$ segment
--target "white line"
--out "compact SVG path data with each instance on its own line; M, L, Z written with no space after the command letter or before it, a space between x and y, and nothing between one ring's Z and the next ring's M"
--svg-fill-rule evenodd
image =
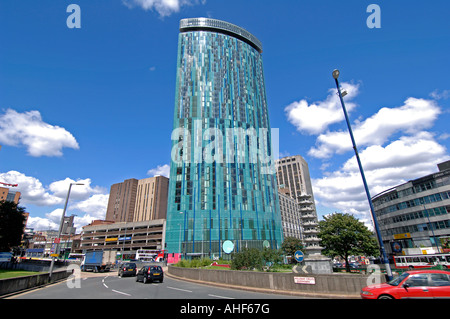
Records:
M187 292L193 293L191 292L193 291L178 288L170 287L166 287L170 289L177 290Z
M131 296L132 295L122 292L112 289L112 291L117 293L122 294L127 296Z
M103 285L107 288L110 288L105 284L105 280L107 277L103 278L102 281Z
M236 298L229 297L221 296L210 294L208 294L208 296L220 298L227 299L234 299Z

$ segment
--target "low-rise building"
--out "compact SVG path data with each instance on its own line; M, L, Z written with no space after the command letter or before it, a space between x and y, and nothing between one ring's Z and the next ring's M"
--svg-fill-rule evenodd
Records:
M81 241L79 249L83 252L87 251L104 250L117 250L126 254L130 254L140 249L153 250L163 250L165 247L165 233L166 219L151 220L136 222L122 222L116 223L109 221L100 222L95 221L89 225L83 227L81 235Z
M438 164L439 172L422 177L394 187L374 196L372 199L382 238L387 252L391 254L417 254L441 252L450 252L449 242L450 234L450 161Z

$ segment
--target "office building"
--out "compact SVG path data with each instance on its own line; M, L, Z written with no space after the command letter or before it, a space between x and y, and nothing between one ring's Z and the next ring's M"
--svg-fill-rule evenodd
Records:
M302 232L300 210L296 200L292 198L287 194L280 191L279 194L280 211L281 215L283 231L284 238L289 237L293 237L301 240L303 239Z
M137 179L128 179L123 182L114 184L111 186L107 209L106 216L106 220L117 222L132 222L134 219L134 213L136 198L136 193L137 189L138 181Z
M167 202L169 179L163 176L156 176L139 180L138 182L134 215L134 220L135 222L160 219L166 219L167 206Z
M272 150L272 145L264 80L261 43L257 38L242 28L227 22L205 18L181 19L178 47L175 106L172 138L172 144L166 239L168 253L181 253L187 258L204 256L228 258L229 254L244 247L253 247L261 249L265 247L280 248L282 241L282 231Z
M169 179L163 176L156 176L139 180L135 179L129 179L111 186L110 195L107 208L106 220L117 222L135 222L158 219L166 219L168 189Z
M305 253L311 255L320 253L322 249L320 245L320 240L317 235L318 233L318 223L308 165L301 155L282 157L276 161L278 184L279 182L279 192L289 196L297 202L297 212L295 215L298 220L295 224L300 225L301 238L305 249ZM285 224L287 227L292 225Z
M393 254L426 254L438 252L450 252L450 161L438 164L438 172L412 180L375 195L372 199L383 242L388 253Z

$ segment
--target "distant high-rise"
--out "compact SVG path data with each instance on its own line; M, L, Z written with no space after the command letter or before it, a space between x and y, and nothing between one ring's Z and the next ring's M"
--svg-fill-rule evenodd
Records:
M117 222L137 222L149 220L166 219L168 186L169 182L168 177L160 176L156 176L139 180L135 179L129 179L111 186L110 195L107 208L106 220Z
M111 186L106 215L106 220L118 222L132 222L134 217L134 211L138 179L128 179L123 182L114 184Z
M238 251L243 247L265 247L280 248L282 241L282 232L272 148L262 61L262 47L260 41L246 30L227 22L205 18L181 19L178 49L175 107L172 137L172 152L167 219L166 240L168 253L181 253L186 256L225 256L232 251Z
M297 211L295 215L299 222L295 224L300 226L300 232L307 254L318 254L323 249L320 245L320 240L317 236L318 232L318 223L308 165L301 155L298 155L281 158L276 161L277 173L280 191L297 201ZM286 221L288 217L284 217L284 225L291 227Z
M163 176L157 176L139 180L137 189L134 216L134 222L149 220L166 219L167 206L167 202L169 179Z

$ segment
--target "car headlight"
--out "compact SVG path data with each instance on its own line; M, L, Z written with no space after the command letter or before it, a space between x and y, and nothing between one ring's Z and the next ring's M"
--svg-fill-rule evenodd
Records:
M373 293L369 291L362 291L361 293L364 295L369 295L367 296L373 295Z

